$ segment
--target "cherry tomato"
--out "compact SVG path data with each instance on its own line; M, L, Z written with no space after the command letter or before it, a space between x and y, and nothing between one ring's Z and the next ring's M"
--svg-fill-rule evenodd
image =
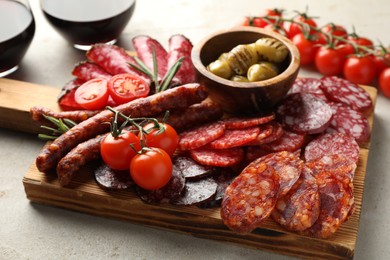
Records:
M390 67L385 69L381 72L381 73L379 77L379 86L382 92L386 97L390 98Z
M356 53L355 48L350 44L341 44L337 46L337 50L341 53L342 53L345 58L346 58L351 55Z
M317 23L311 18L304 14L302 14L293 19L296 22L303 23L313 27L317 27ZM303 31L302 25L293 22L292 24L291 22L288 32L288 36L291 40L296 34L300 33L304 32ZM315 32L314 30L310 29L310 34L314 34Z
M101 109L106 106L108 99L109 95L107 87L107 79L97 78L96 79L92 79L82 84L75 92L75 100L82 108L90 110L94 110Z
M378 56L373 56L373 60L378 73L379 74L385 69L390 67L390 53L386 53L386 54Z
M373 42L369 39L364 37L360 37L360 36L355 35L353 36L348 37L348 40L351 41L356 44L362 46L371 47L369 48L373 47Z
M131 160L130 167L130 174L135 183L143 189L152 190L160 189L166 185L170 179L172 175L172 162L170 156L163 150L159 148L152 148L139 153Z
M138 151L141 149L140 144L140 140L136 135L129 131L123 130L121 134L117 137L113 137L110 133L102 140L101 145L100 152L103 160L107 165L113 169L120 170L124 170L128 169L132 158L136 155L136 151ZM134 148L133 150L132 145Z
M240 19L239 20L237 23L238 26L250 26L251 20L251 18L249 17L244 17Z
M316 43L315 42L305 38L304 34L302 33L298 33L292 38L292 42L295 44L299 51L300 55L300 61L301 65L308 65L313 63L315 58L315 57L318 47L316 47Z
M346 39L348 34L348 33L345 28L339 25L333 24L334 23L330 23L321 28L321 31L325 34L335 36ZM338 44L342 44L344 42L340 42L339 40ZM334 39L333 42L335 42L338 40ZM325 35L324 36L327 40L327 36Z
M252 25L256 27L263 28L267 27L266 26L271 24L276 25L277 22L279 26L280 26L284 25L282 21L278 21L277 17L282 17L283 10L277 9L266 9L262 15L260 16L262 17L255 17L252 21ZM271 17L275 17L277 19L271 18L267 18L269 19L261 18L265 16Z
M160 123L164 130L160 131L157 129L153 129L154 125L153 123L150 123L146 125L145 124L144 129L149 132L148 134L144 136L148 147L154 147L164 149L171 157L176 150L179 140L178 134L177 133L173 127L168 124L162 123ZM140 133L137 137L141 138Z
M346 79L354 83L359 84L370 84L376 76L376 70L375 65L371 57L367 56L361 57L354 55L347 59L344 65L343 72Z
M110 79L108 83L108 87L109 93L113 100L118 104L122 104L138 98L144 97L148 95L150 89L148 84L142 79L136 76L130 74L124 73L126 74L118 74L114 76Z
M318 71L324 75L329 76L342 74L343 70L343 66L346 60L344 54L338 50L331 48L327 46L324 46L320 48L316 54L315 59L315 64Z

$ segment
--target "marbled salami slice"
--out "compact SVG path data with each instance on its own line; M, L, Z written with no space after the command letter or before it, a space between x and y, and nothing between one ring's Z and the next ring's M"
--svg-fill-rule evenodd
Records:
M245 128L246 129L225 130L225 131L224 135L223 135L217 139L209 143L209 147L216 149L224 149L242 146L251 142L255 140L259 134L260 133L260 129L257 125L253 127Z
M74 67L72 71L72 75L76 76L77 78L82 80L84 81L88 81L92 79L99 78L104 78L108 80L113 76L107 72L102 68L98 65L94 63L86 61L84 61L79 63Z
M148 36L144 35L140 35L133 38L132 41L134 47L137 53L137 56L152 72L154 68L153 59L153 49L156 57L158 72L158 79L161 80L165 75L167 71L168 53L160 43L156 40Z
M191 56L191 52L193 46L189 39L184 36L180 34L177 34L170 37L169 41L168 62L168 67L171 67L176 61L182 57L184 57L184 59L179 70L177 72L173 80L178 84L183 84L195 82L196 76L195 68L192 63Z
M301 148L304 145L305 141L305 135L303 134L299 134L284 130L283 135L275 141L268 143L260 145L261 148L268 151L275 152L284 151L288 151L292 152L297 150Z
M218 149L202 148L204 147L193 150L190 150L190 154L193 159L200 164L208 166L223 167L233 166L236 165L242 161L244 157L244 152L242 147L237 147L226 149Z
M335 233L343 222L345 222L351 211L354 204L353 187L352 182L347 186L335 178L333 175L326 172L323 172L315 176L317 183L320 196L320 201L321 207L319 216L316 222L308 229L302 231L302 234L317 238L328 238Z
M128 170L124 171L114 170L110 168L110 167L103 163L96 169L95 169L94 173L95 179L98 185L104 189L111 190L121 190L130 188L135 186L135 184L130 175Z
M181 171L185 179L194 179L201 178L214 173L213 168L198 164L192 159L188 157L184 156L178 156L173 159L173 164L178 167Z
M328 126L332 117L332 111L328 104L314 95L306 93L295 93L287 96L277 108L277 115L280 119L283 125L289 129L294 132L308 134L314 134L323 132Z
M173 201L173 204L180 205L186 205L184 206L193 205L197 205L201 203L204 203L209 200L213 199L216 193L217 189L217 184L213 178L209 176L209 178L191 181L186 181L185 189L180 197Z
M320 198L316 179L313 177L310 168L304 167L300 177L288 193L277 200L276 205L272 213L272 218L283 227L290 231L302 231L312 226L318 218L320 210Z
M269 123L263 126L262 125L261 131L256 139L252 143L251 141L251 145L258 145L270 143L275 141L282 137L284 133L284 130L280 123L276 122L277 121L273 121Z
M173 165L172 173L172 177L166 185L160 189L156 190L146 190L141 188L137 186L137 193L142 200L148 203L155 204L170 203L180 197L185 187L185 179L181 170L175 165Z
M280 176L280 185L279 196L283 196L289 192L292 187L299 178L304 166L304 162L297 156L293 153L285 151L276 153L272 153L259 158L256 161L265 163L270 166L274 168L276 173Z
M279 176L272 167L256 160L247 166L238 177L236 177L226 190L221 205L221 217L225 225L230 229L236 232L243 233L248 233L261 225L264 220L268 218L275 206L279 191Z
M350 158L353 162L358 163L360 150L359 146L353 137L340 133L326 133L321 135L307 144L304 151L304 158L306 162L307 162L319 159L327 155L339 154Z
M346 135L354 137L358 144L362 144L368 141L370 137L370 133L371 133L369 124L368 120L366 116L360 112L345 106L337 105L333 105L332 107L334 114L329 126L327 130L329 132L338 132L346 134Z
M337 102L341 102L349 106L354 109L364 112L369 110L372 106L372 101L368 93L364 89L357 85L345 79L334 76L326 76L321 79L321 88L329 100Z
M316 78L297 78L288 93L288 94L299 93L309 93L314 94L320 96L326 97L324 93L320 87L321 85L321 80Z
M93 62L97 64L110 74L114 75L118 74L127 73L140 77L144 80L149 84L151 83L151 79L144 74L133 68L128 63L136 64L134 58L127 54L125 50L115 45L103 44L95 44L86 54L88 60Z
M221 122L216 122L207 124L182 132L179 136L179 142L178 147L182 150L190 150L199 148L215 140L223 135L225 131L225 125Z
M275 118L275 114L269 114L271 115L252 117L234 117L226 119L223 122L225 123L226 129L241 129L255 126L263 124L265 124L271 121Z

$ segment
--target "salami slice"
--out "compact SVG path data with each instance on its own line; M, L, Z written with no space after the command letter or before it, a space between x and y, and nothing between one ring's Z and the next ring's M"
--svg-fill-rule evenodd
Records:
M128 63L136 64L134 58L127 54L125 50L115 45L103 44L95 44L86 54L88 60L97 64L101 67L106 71L112 75L127 73L140 77L144 80L150 85L151 81L146 75L131 67Z
M258 145L270 143L275 141L282 137L284 133L284 130L280 123L273 121L261 127L261 131L257 137L252 143L251 141L251 145Z
M133 38L132 41L134 47L137 53L137 56L152 72L154 68L153 59L153 52L154 50L157 63L158 73L158 79L161 80L165 75L167 71L167 67L168 55L167 51L164 48L158 41L148 36L140 35Z
M309 93L314 94L320 96L326 97L324 93L320 87L321 85L321 80L316 78L297 78L288 93L288 94L299 93Z
M268 151L272 152L287 151L293 152L299 149L304 145L305 141L305 135L301 134L299 134L288 131L285 130L280 138L275 141L268 143L260 145L261 148Z
M204 203L209 200L213 199L216 193L217 189L217 184L213 178L209 176L209 178L191 181L187 181L183 192L181 196L172 202L177 205L186 205L184 206L193 205L197 205L201 203Z
M329 100L337 102L341 102L347 105L356 110L363 111L361 112L368 111L372 106L372 101L368 93L364 89L353 83L345 79L334 76L326 76L321 79L321 88Z
M360 112L345 106L333 105L333 109L334 113L333 117L327 130L329 132L339 132L354 137L358 144L362 144L368 141L371 133L369 123L367 117Z
M347 179L347 182L353 181L354 176L355 172L357 166L355 162L349 158L345 157L344 155L337 154L327 155L320 158L306 163L306 164L312 171L315 176L323 172L327 172L332 174L339 180L343 182Z
M88 81L92 79L99 78L104 78L108 80L113 76L107 72L97 64L86 61L82 61L84 62L81 62L75 66L72 72L72 75L76 76L77 78L82 80L84 81Z
M193 159L200 164L208 166L223 167L233 166L236 165L242 161L244 156L244 152L242 147L233 147L235 148L224 149L220 149L200 148L190 151L190 154Z
M103 162L94 172L95 179L98 185L104 189L113 190L121 190L130 188L135 186L135 184L127 170L125 171L114 170L109 167L105 164Z
M207 124L188 130L184 132L179 135L179 142L178 147L182 150L190 150L199 148L215 140L223 135L225 131L225 125L221 122L215 122L213 123Z
M300 176L304 166L304 162L297 156L293 153L285 151L276 153L272 153L264 156L256 160L259 162L263 162L270 166L274 168L276 173L280 176L280 186L279 195L283 196L288 193Z
M188 157L184 156L178 156L173 159L173 163L182 173L185 179L192 179L201 178L214 173L213 168L198 164L192 159Z
M275 206L277 200L279 189L279 176L272 167L256 160L247 166L238 177L236 177L226 190L221 205L221 217L225 225L230 229L236 232L243 233L248 233L261 225L264 220L268 218Z
M86 81L76 78L72 80L71 80L64 85L61 90L57 98L57 101L63 110L75 110L82 109L82 108L75 100L75 93L77 88L85 82Z
M191 52L193 46L189 39L184 36L180 34L177 34L170 37L169 41L168 62L168 67L171 67L176 61L182 57L185 57L181 65L174 78L174 81L178 84L183 84L195 82L196 73L195 72L195 68L192 63L191 56Z
M234 117L226 119L223 121L226 127L226 129L241 129L255 126L267 123L271 121L275 118L275 114L271 114L266 116L250 117Z
M320 196L320 201L321 207L318 219L309 229L302 231L303 234L317 238L328 238L335 233L343 222L345 222L354 204L354 200L352 182L350 182L350 185L346 186L335 178L333 175L326 172L323 172L315 176L317 183Z
M173 165L172 173L172 177L166 185L160 189L156 190L146 190L141 188L137 186L137 193L142 200L148 203L155 204L170 203L180 197L185 187L185 179L183 175L181 170L175 165Z
M224 149L242 146L251 142L255 140L259 134L260 132L260 128L256 126L252 127L246 128L245 129L225 130L225 132L222 136L215 140L210 143L209 144L210 147L216 149Z
M331 155L336 154L343 155L349 158L354 162L357 163L359 159L359 155L360 151L359 146L356 142L354 138L341 133L326 133L321 135L307 144L304 151L304 158L306 162L307 162L319 159L327 155Z
M287 96L277 108L277 114L281 121L283 125L289 129L294 132L308 134L314 134L323 132L328 126L332 117L332 111L328 104L314 95L306 93L295 93Z
M272 213L272 218L283 227L290 231L302 231L312 226L318 218L320 210L320 198L316 179L313 177L309 168L304 167L300 177L288 193L277 200L276 205Z

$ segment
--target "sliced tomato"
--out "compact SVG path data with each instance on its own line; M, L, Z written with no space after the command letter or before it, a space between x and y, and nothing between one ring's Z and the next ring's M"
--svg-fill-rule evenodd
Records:
M149 94L150 89L148 84L142 79L136 76L127 73L125 74L119 74L114 76L109 80L108 85L108 90L110 95L115 102L115 103L120 104L126 103L133 100L138 98L145 97Z
M75 95L75 101L82 107L89 110L95 110L104 108L107 104L108 98L109 96L107 86L107 80L102 78L93 79L88 81L83 84L76 90Z

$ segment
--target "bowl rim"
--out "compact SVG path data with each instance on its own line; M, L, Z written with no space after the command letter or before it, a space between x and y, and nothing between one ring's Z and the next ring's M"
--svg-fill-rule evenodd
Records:
M292 76L299 71L300 67L300 55L298 50L296 46L286 37L280 34L267 29L260 28L248 26L237 26L232 28L218 30L208 35L202 39L196 44L194 46L191 53L192 62L195 67L202 75L215 82L235 88L251 88L266 87L270 85L274 84ZM282 42L288 49L291 56L291 60L289 64L285 70L276 76L269 79L260 81L252 82L238 82L223 78L216 75L207 70L206 66L202 62L200 56L203 46L209 41L221 35L232 33L236 33L238 32L246 32L257 33L274 38Z

